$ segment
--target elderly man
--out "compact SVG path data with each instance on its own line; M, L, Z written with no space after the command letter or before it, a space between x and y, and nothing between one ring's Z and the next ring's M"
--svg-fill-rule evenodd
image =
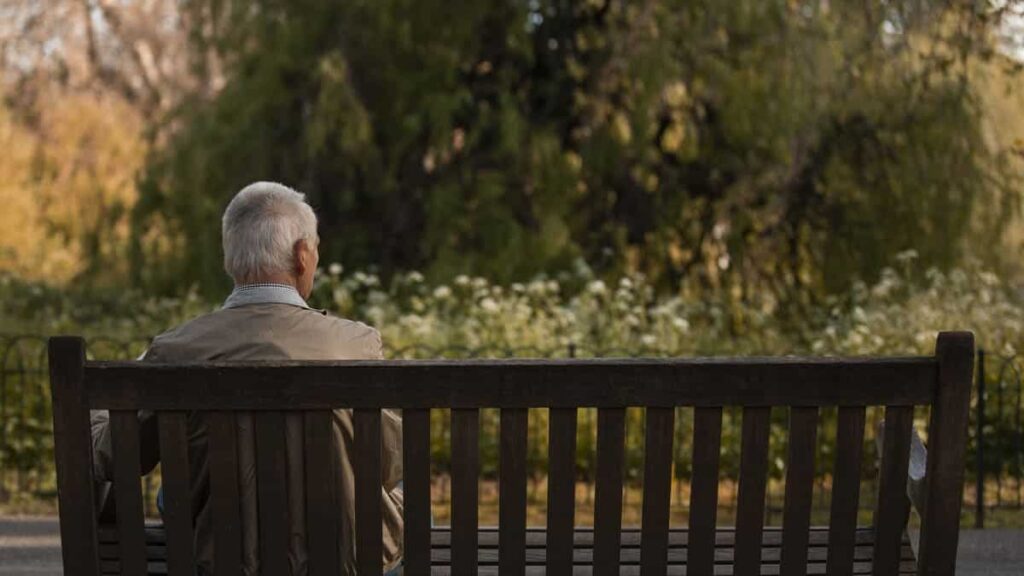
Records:
M231 200L223 216L224 267L236 286L221 308L156 337L143 359L156 362L379 359L383 355L379 331L360 323L335 317L307 305L319 257L316 215L301 194L281 184L258 182L243 189ZM382 417L382 488L384 544L383 570L396 570L402 551L401 422L399 415L385 410ZM193 413L189 419L191 482L199 574L212 574L214 561L207 453L207 431L203 416ZM237 417L244 570L247 575L260 574L258 538L257 489L255 479L256 452L251 414L241 413ZM286 424L291 574L307 574L304 518L302 426L301 415L289 415ZM353 446L353 427L349 410L334 410L335 469L342 534L354 534L354 473L350 456ZM97 478L108 480L112 477L111 448L106 413L93 415L93 438ZM143 463L150 469L158 459L154 417L142 412ZM344 574L356 574L354 543L350 537L339 546Z

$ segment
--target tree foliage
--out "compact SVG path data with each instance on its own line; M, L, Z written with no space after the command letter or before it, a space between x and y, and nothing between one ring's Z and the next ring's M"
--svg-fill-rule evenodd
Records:
M642 271L660 290L697 286L749 301L764 294L797 305L846 288L854 278L872 281L895 253L914 248L922 268L952 266L971 254L998 268L996 252L1018 215L1020 100L999 94L1020 84L1003 70L1017 67L1020 50L1002 40L1017 2L840 2L821 0L508 0L492 3L456 1L104 0L12 0L1 8L0 51L9 135L38 143L37 153L5 159L40 206L63 194L74 207L80 194L37 169L40 161L63 170L69 154L104 159L131 173L139 162L116 159L117 141L148 157L135 194L86 193L83 204L110 217L64 243L90 262L60 276L88 282L125 282L125 248L89 240L130 223L130 252L132 284L174 294L197 282L207 296L220 295L227 281L220 268L219 215L231 194L256 178L284 181L307 193L321 216L324 258L358 268L375 267L388 279L398 270L419 269L440 282L464 273L506 282L562 271L581 258L606 277ZM50 130L69 142L47 137L40 118L62 116L69 126ZM115 170L112 183L99 176L87 189L123 189L124 176ZM112 124L83 142L89 117ZM57 229L47 211L35 208L40 229ZM23 250L7 271L32 267Z

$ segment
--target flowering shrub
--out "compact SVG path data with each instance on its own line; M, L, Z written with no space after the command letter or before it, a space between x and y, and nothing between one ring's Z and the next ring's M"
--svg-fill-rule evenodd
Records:
M386 284L373 273L358 271L347 274L340 264L329 265L317 279L311 303L342 316L365 321L381 329L387 355L392 358L489 356L566 357L653 355L666 356L780 354L854 355L932 354L937 330L972 329L986 349L1009 357L1024 345L1024 312L1018 295L997 275L973 266L944 273L934 269L914 275L914 253L899 254L897 267L884 270L875 284L856 283L848 293L832 297L802 316L783 315L771 298L745 303L726 293L681 289L678 294L661 295L639 274L611 281L599 278L583 263L556 277L538 277L528 282L501 285L463 275L446 284L430 284L418 271L399 274ZM147 298L134 292L104 296L73 293L5 278L0 280L2 332L44 334L71 332L89 335L90 350L96 357L132 357L147 338L190 317L217 307L191 294L179 299ZM530 413L529 465L534 479L542 478L546 464L546 411L537 410ZM643 411L630 409L627 419L627 479L638 480L642 469ZM581 411L577 469L583 480L593 476L596 419L590 410ZM724 412L722 475L737 477L740 411ZM497 413L483 410L481 443L483 475L493 477L497 469ZM773 412L771 476L781 478L785 467L786 411ZM688 478L690 411L680 410L677 415L676 478ZM449 464L447 420L440 411L434 419L432 437L434 465L443 472ZM6 461L28 467L42 452L17 449L7 445ZM817 465L822 475L832 469L829 442L822 442ZM99 348L102 334L133 342L133 346ZM824 439L834 432L834 414L825 410L821 419ZM993 422L992 428L1002 434L1021 434L1011 423ZM989 459L1012 463L1017 455L989 450ZM7 424L11 438L18 422L11 417ZM39 413L37 421L48 422L48 415Z
M459 276L450 284L429 285L418 271L399 275L386 287L376 275L360 272L344 275L342 266L334 264L317 281L312 304L379 327L388 350L400 357L471 351L487 355L564 356L571 344L580 356L639 355L671 355L676 356L766 354L866 355L931 354L938 330L973 330L988 349L1011 355L1024 343L1024 309L1008 285L993 273L972 267L944 273L931 268L917 281L912 273L913 251L898 255L899 267L885 269L875 284L856 283L848 293L828 298L823 305L797 320L781 318L773 301L741 302L720 293L658 295L642 275L625 276L612 283L598 278L583 264L557 278L539 277L527 283L496 285L483 278Z

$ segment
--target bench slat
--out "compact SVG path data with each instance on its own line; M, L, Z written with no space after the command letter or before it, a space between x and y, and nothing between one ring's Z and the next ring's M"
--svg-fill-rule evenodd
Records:
M240 503L238 479L236 429L235 416L234 412L212 412L207 416L209 435L208 462L210 469L211 508L213 512L214 550L215 576L237 576L242 570L242 553Z
M664 575L666 570L667 558L671 487L672 455L674 424L674 408L650 407L646 409L646 419L643 486L641 558L642 572L644 576Z
M190 465L188 457L188 423L187 414L183 412L168 412L158 414L158 422L163 498L163 517L167 531L168 571L171 576L194 576L195 566L190 487Z
M523 408L507 408L501 410L500 416L499 509L500 543L500 576L521 576L525 570L526 488L527 472L526 467L528 432L528 411Z
M95 498L92 474L92 444L90 436L90 416L87 407L88 398L84 386L85 342L81 337L58 337L48 339L49 374L52 399L54 450L57 481L57 494L60 511L61 554L64 567L72 566L83 576L94 576L100 572L95 507L79 505Z
M146 559L144 535L144 517L142 505L139 425L137 412L132 410L110 412L110 433L112 441L114 472L113 484L117 514L117 522L122 563L122 574L134 576L146 574Z
M720 453L722 429L722 407L713 407L709 408L696 408L694 412L694 425L689 527L689 538L693 545L689 564L696 574L710 574L713 564L713 551L716 535L716 519L718 498Z
M619 564L620 537L622 514L622 495L624 463L625 408L599 408L598 414L597 453L594 517L594 536L595 542L594 573L600 576L613 576L618 574Z
M582 403L592 407L651 406L744 406L905 405L928 404L933 400L937 366L936 358L802 358L542 360L280 362L251 365L216 364L171 365L106 362L88 362L83 375L90 408L203 410L210 406L244 409L297 410L337 407L450 408L575 407Z
M149 521L145 529L147 550L166 546L166 528L161 524ZM450 547L451 542L451 526L437 526L430 530L430 543L432 548ZM548 529L532 525L526 529L527 548L546 547ZM572 540L574 547L593 547L594 528L587 526L576 526L573 531ZM828 547L830 543L830 528L826 526L811 526L809 540L809 547ZM735 543L735 527L724 526L717 529L712 542L713 547L732 547ZM116 555L117 536L116 527L101 526L98 533L100 542L110 554ZM686 528L671 528L669 532L669 547L691 547L691 531ZM483 526L478 529L479 547L485 548L498 546L498 528L494 526ZM762 540L764 548L779 548L782 544L782 528L777 526L765 526ZM873 548L875 534L873 527L856 527L854 534L854 543L856 547L868 546ZM640 547L640 529L636 527L624 527L621 534L621 542L623 547ZM908 542L906 533L902 542ZM110 559L109 553L104 558Z
M547 571L552 574L564 574L571 571L575 504L575 477L577 422L577 408L551 408L549 415L549 470L548 475L547 544Z
M866 410L862 407L842 407L838 409L836 451L833 476L832 497L830 515L830 538L828 552L828 576L851 576L853 568L853 559L859 498Z
M285 442L285 421L282 412L272 411L256 413L253 417L255 433L260 553L260 568L270 574L285 574L289 572L288 550L289 542L289 521L287 491L287 462Z
M678 574L682 569L691 574L733 573L735 529L726 527L717 530L713 563L708 569L698 570L692 564L693 547L687 547L688 531L684 529L672 529L669 535L668 574ZM783 533L778 527L765 527L760 567L761 574L780 574ZM480 548L477 554L481 573L497 574L499 531L497 527L483 527L478 532ZM825 527L811 527L809 540L807 574L824 574L827 566L824 561L828 554L829 529ZM166 574L166 548L164 541L167 533L161 525L151 525L145 530L150 574ZM546 560L545 545L547 537L544 528L527 528L526 574L544 574ZM871 528L857 528L851 574L871 573L875 531ZM625 528L620 536L623 543L621 574L639 574L641 553L641 529ZM576 548L573 552L574 565L560 575L573 573L582 569L592 570L593 554L593 528L579 527L575 531ZM447 527L439 527L432 530L434 573L451 573L451 530ZM100 553L105 573L118 574L120 567L116 528L105 527L100 530ZM905 531L901 539L899 573L914 572L914 554Z
M383 558L381 497L382 483L381 460L381 408L371 409L357 409L353 411L354 423L355 458L353 468L355 472L356 558L359 574L382 574Z
M451 470L452 566L457 574L475 574L477 569L478 486L479 468L479 413L477 409L457 408L451 410Z
M806 573L807 554L816 454L818 408L796 407L790 409L790 423L788 437L788 451L786 464L785 495L783 526L783 543L781 561L781 575L786 576L801 576Z
M339 509L335 497L338 489L335 473L335 456L333 446L333 414L329 411L310 411L303 415L304 440L306 533L309 559L309 571L311 576L333 576L339 573L339 544L342 540L338 524Z
M408 574L425 574L429 572L431 519L430 500L430 409L407 409L402 412L403 426L403 472L404 494L404 566Z
M759 572L764 514L769 440L770 409L759 407L745 407L743 411L738 504L736 523L736 542L735 575L740 576L756 576Z
M874 568L873 573L877 576L892 574L898 569L901 537L909 514L909 500L905 491L908 470L913 414L913 407L889 406L885 412L884 434L881 463L879 474L879 491L874 518L876 533L874 549Z

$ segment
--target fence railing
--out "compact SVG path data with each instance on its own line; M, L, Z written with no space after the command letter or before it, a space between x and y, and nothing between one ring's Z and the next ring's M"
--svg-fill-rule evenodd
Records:
M1021 509L1024 498L1022 483L1024 476L1024 428L1022 424L1022 410L1024 406L1024 380L1022 376L1022 358L1016 355L1011 356L991 355L980 347L977 352L977 373L974 400L972 446L974 450L974 495L975 527L984 528L986 512L993 509Z
M56 493L53 459L52 423L46 353L46 337L37 335L0 336L0 506L27 500L53 503ZM975 526L983 527L987 511L1021 509L1024 491L1024 429L1022 425L1022 359L996 356L979 349L977 386L969 444L968 486L964 501L965 512L973 513ZM446 347L414 346L384 351L388 358L460 358L666 356L668 352L652 348L600 350L569 344L547 348L529 347ZM528 461L532 478L530 496L538 502L545 497L547 410L530 410ZM579 435L576 467L584 510L592 496L596 440L596 416L582 408L579 419ZM819 418L821 431L816 466L815 509L827 515L833 458L829 438L835 431L835 414L824 410ZM673 515L685 515L690 474L686 464L691 439L686 435L692 415L688 409L679 408L674 453L679 456L674 470ZM432 417L431 432L435 487L443 503L450 460L448 414L438 409ZM630 505L629 483L639 488L642 472L643 410L631 410L627 418L626 459L627 490L626 507ZM740 439L724 435L722 442L722 491L719 505L727 518L735 508ZM497 478L498 446L484 439L498 436L483 432L498 426L497 415L484 410L481 423L482 507L488 506L488 483ZM127 359L139 357L149 341L145 339L93 338L88 339L90 359ZM784 472L786 414L773 414L771 472L780 481ZM867 457L863 470L861 506L867 516L874 505L876 470L873 457ZM782 493L769 483L767 510L768 524L781 519ZM882 414L869 411L866 441L872 444L864 454L874 456L874 430ZM739 429L739 414L726 411L723 431ZM928 416L922 411L915 420L921 430ZM145 485L154 493L157 480L151 479ZM443 519L446 510L435 511Z

